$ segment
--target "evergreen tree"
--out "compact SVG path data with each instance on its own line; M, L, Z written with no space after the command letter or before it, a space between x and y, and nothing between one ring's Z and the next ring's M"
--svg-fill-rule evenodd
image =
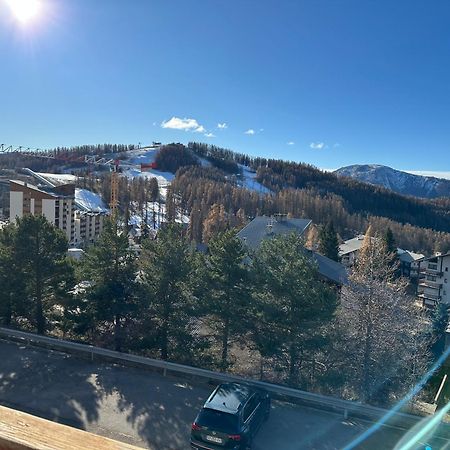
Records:
M90 247L82 262L84 275L91 285L86 291L87 303L85 303L92 312L97 323L102 322L113 326L114 348L118 351L122 350L124 341L123 330L124 322L131 317L137 308L136 289L136 256L129 246L127 233L114 222L106 221L102 234L96 243Z
M389 256L389 264L397 267L398 265L397 247L395 242L394 235L390 227L388 227L382 237L382 243L384 250Z
M146 240L143 246L141 258L141 266L142 292L144 309L142 314L143 332L143 338L141 346L148 349L157 349L161 358L165 360L169 359L187 362L192 362L195 349L198 350L198 341L195 334L195 319L197 300L195 296L195 284L198 279L196 272L198 255L194 254L190 246L183 235L182 225L176 224L169 224L158 232L157 240Z
M256 280L254 295L256 302L257 344L262 354L275 357L286 372L289 384L295 386L299 385L303 359L308 355L318 351L325 342L323 338L324 331L331 321L337 306L337 299L333 290L319 279L317 268L304 248L302 241L296 233L285 236L276 236L272 239L263 241L253 263Z
M11 326L13 318L23 314L25 310L23 302L24 294L24 279L20 274L15 256L15 245L17 228L12 224L0 230L0 320L3 325L7 326Z
M318 251L323 255L337 262L339 258L339 243L338 239L337 234L332 223L329 221L326 225L321 227L319 231L319 242Z
M16 269L24 281L24 296L22 300L28 314L28 318L35 327L39 334L45 334L49 326L48 316L53 310L55 305L62 303L62 298L71 288L70 284L73 280L73 275L71 267L67 259L68 242L63 232L52 225L42 216L33 216L29 215L17 220L17 230L15 234L14 255Z
M210 240L206 264L206 286L203 299L208 326L212 329L214 340L220 348L220 367L223 371L230 365L229 356L230 345L238 338L243 336L248 328L248 314L251 298L249 269L247 265L247 255L241 242L236 236L234 229L219 234Z

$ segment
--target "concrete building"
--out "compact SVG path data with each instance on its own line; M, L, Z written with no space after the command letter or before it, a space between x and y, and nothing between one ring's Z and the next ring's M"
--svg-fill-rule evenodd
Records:
M440 254L421 260L419 264L419 271L418 296L422 301L424 306L429 307L433 307L441 303L450 306L450 253L445 254Z
M74 207L75 189L73 185L58 186L48 190L43 189L28 183L16 180L10 182L10 222L15 223L17 219L27 215L43 215L51 223L64 232L69 242L73 243L75 236Z
M94 242L102 232L105 218L109 213L100 196L88 190L75 188L74 184L67 184L68 178L58 174L39 174L28 169L28 173L36 179L38 186L17 180L10 181L10 221L14 223L16 219L28 214L42 214L52 224L64 231L67 237L70 246L85 247Z

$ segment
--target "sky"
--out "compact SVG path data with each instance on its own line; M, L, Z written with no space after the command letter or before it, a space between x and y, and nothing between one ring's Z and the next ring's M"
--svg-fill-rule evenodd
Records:
M350 164L379 163L399 169L419 171L450 171L450 1L438 0L194 0L0 0L0 144L37 148L104 143L148 144L152 142L205 142L253 155L305 162L324 168L336 168ZM17 9L18 5L36 9L36 14L27 20Z

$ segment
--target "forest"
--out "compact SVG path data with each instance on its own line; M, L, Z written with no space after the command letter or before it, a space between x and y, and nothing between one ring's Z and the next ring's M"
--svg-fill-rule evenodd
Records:
M185 146L181 144L169 144L161 147L154 161L160 170L176 173L170 192L169 204L176 197L177 205L170 205L190 218L189 238L197 242L203 242L203 224L215 222L214 228L223 230L228 227L243 226L256 215L282 213L295 217L309 218L319 226L332 221L342 241L364 232L370 223L376 231L392 230L398 245L402 248L430 255L437 251L446 252L450 250L450 199L445 198L429 200L403 196L385 189L322 171L308 164L253 157L206 144L192 142ZM36 158L18 154L0 154L0 166L4 174L10 176L10 170L19 167L28 167L38 171L52 171L71 170L85 177L79 184L102 194L105 201L109 199L109 172L94 170L81 161L84 155L96 154L123 158L134 146L104 144L96 146L83 146L71 148L58 148L52 151L54 155L62 155L65 160ZM153 201L154 194L149 194L148 182L137 179L132 180L122 179L120 191L121 208L124 214L134 209L137 201L141 211L146 201ZM271 191L267 194L242 188L243 180L243 165L254 171L256 180Z
M252 378L281 383L307 390L385 406L397 402L425 372L434 358L434 345L442 336L446 321L421 309L406 292L404 281L396 276L392 255L383 239L372 239L372 229L368 229L357 267L351 276L351 282L339 290L320 279L316 265L304 249L304 242L297 234L278 236L263 242L257 251L251 253L237 237L235 229L210 233L207 252L198 252L186 235L186 229L173 221L162 227L156 238L144 238L140 253L129 247L128 236L120 222L108 221L99 240L90 247L80 261L68 259L66 237L41 216L27 216L0 230L0 324L6 326L170 361L239 374Z

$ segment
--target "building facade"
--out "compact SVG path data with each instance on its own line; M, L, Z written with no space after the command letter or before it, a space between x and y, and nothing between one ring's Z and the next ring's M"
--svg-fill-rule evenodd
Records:
M417 292L420 299L421 299L424 307L433 307L441 303L450 306L450 253L442 254L438 254L432 257L423 259L419 264L419 280Z
M109 214L109 210L101 204L101 199L97 194L81 189L77 189L71 184L54 185L44 184L37 186L24 182L15 180L10 182L10 222L15 223L17 219L27 215L43 215L51 223L65 233L70 246L85 247L93 243L100 235L103 229L105 217Z
M70 243L74 242L75 234L74 209L74 186L62 186L54 188L52 191L46 191L34 185L24 182L15 180L10 182L10 222L15 223L17 219L29 215L42 215L51 223L56 227L63 231Z

